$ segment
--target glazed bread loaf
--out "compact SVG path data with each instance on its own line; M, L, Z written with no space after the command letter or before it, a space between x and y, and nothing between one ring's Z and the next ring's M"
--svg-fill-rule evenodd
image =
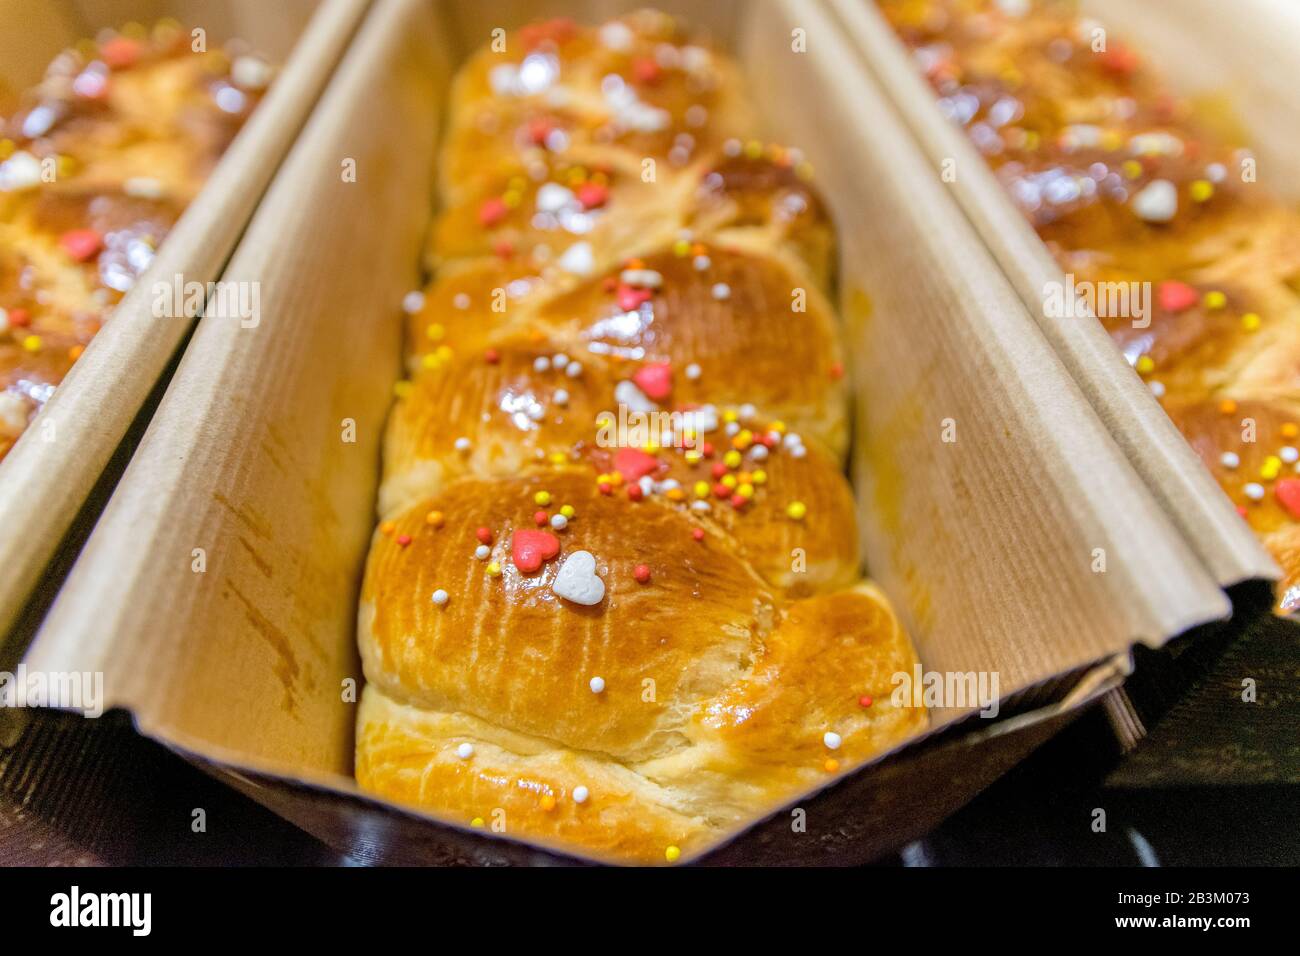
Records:
M195 52L190 34L168 20L147 31L137 28L108 33L63 52L49 67L42 82L24 96L21 110L0 122L0 458L11 447L121 299L148 266L155 251L261 97L272 73L264 61L237 48Z
M935 89L945 112L961 123L1060 263L1081 288L1113 288L1108 282L1151 289L1151 309L1145 316L1099 313L1113 338L1285 571L1277 606L1285 614L1300 608L1300 315L1300 215L1255 182L1251 154L1218 131L1224 125L1172 93L1138 53L1112 36L1096 50L1099 23L1077 16L1073 4L1048 0L884 0L879 4Z
M589 29L559 20L528 27L472 58L457 77L441 165L443 210L426 249L434 279L408 298L408 368L387 428L379 512L358 618L366 685L358 719L356 775L363 788L438 815L612 862L663 863L691 857L751 821L918 732L925 712L891 705L892 674L911 670L916 655L881 593L860 578L852 492L843 474L848 408L837 321L831 301L834 232L798 152L738 138L752 128L735 66L655 12L642 12Z

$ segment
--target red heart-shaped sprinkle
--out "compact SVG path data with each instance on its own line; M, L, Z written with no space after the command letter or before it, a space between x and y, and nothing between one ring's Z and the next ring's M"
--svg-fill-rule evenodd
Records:
M552 533L545 531L524 529L514 531L511 542L512 559L517 569L524 573L533 573L540 569L543 563L558 556L560 549L559 539Z
M662 401L670 395L672 388L672 372L670 363L650 363L643 366L634 373L633 381L644 394L656 401Z
M1285 478L1276 482L1274 489L1276 497L1285 510L1295 518L1300 519L1300 478Z
M652 297L651 290L643 288L636 288L626 284L620 284L617 289L617 299L619 308L626 312L635 310L643 303L649 301Z
M1199 300L1199 294L1195 288L1185 283L1173 279L1159 283L1157 294L1158 305L1162 310L1175 313L1183 311L1195 305Z
M74 229L60 235L59 244L76 261L83 262L87 261L98 253L102 247L102 236L96 231L92 229Z
M141 52L141 44L136 40L122 36L115 36L100 45L100 54L105 63L112 69L124 69L133 65L139 60Z
M635 59L632 65L632 72L635 81L642 84L655 84L662 75L662 69L655 59L648 57Z
M615 470L619 472L626 482L637 482L642 477L658 470L660 466L660 460L655 456L635 448L622 448L616 454L614 460Z

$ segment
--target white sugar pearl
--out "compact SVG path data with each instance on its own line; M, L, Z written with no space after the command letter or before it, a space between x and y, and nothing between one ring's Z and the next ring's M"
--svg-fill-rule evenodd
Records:
M444 589L436 589L432 595L432 601L437 605L442 606L446 605L449 599L449 593Z
M581 785L574 788L572 795L574 802L578 804L583 804L589 799L589 791L587 787Z
M470 306L471 300L468 294L464 293L458 293L453 299L453 306L459 310L467 310Z
M1162 223L1170 221L1177 214L1178 202L1177 189L1173 183L1164 179L1155 179L1134 196L1131 205L1135 214L1144 221Z
M767 447L761 444L757 444L751 447L751 458L755 461L763 461L768 457L769 451Z
M1251 482L1245 485L1243 491L1246 496L1253 501L1257 501L1262 500L1265 495L1265 490L1263 486L1258 483Z
M559 353L554 356L551 360L553 366L558 369L562 369L568 364L569 360L565 354Z
M568 520L566 516L557 513L550 518L550 523L551 527L557 530L564 530L567 526Z
M1222 454L1220 458L1220 462L1225 468L1234 469L1240 465L1240 457L1235 453L1230 451Z
M842 739L840 735L834 732L829 731L824 734L823 741L825 745L828 749L835 750L839 749L842 743Z
M490 549L488 545L484 544L479 544L475 550L475 557L479 560L486 560L490 554Z
M741 405L738 410L741 417L746 419L753 418L757 412L756 406L751 403L746 403Z
M711 292L712 296L715 300L722 301L729 299L731 292L730 287L725 283L718 283L712 286Z
M1300 451L1292 446L1284 446L1278 452L1279 458L1286 463L1294 463L1300 459Z
M693 261L694 267L697 271L706 271L711 265L711 258L705 255L700 255L695 257Z
M694 381L699 379L702 373L700 366L695 363L688 365L685 371L685 374L688 380Z
M802 444L789 449L789 453L794 459L802 460L806 455L806 449Z
M553 395L553 399L556 404L562 406L567 405L570 396L566 389L557 389Z
M576 361L570 361L565 370L567 375L571 378L578 378L582 373L582 364Z
M457 749L457 754L460 759L467 760L473 756L474 752L473 746L467 742L460 744Z
M533 367L536 372L545 372L550 368L551 364L550 359L545 356L541 356L536 358L533 364Z
M471 446L470 440L466 437L460 437L455 440L454 445L455 449L460 452L467 452Z
M1151 381L1149 384L1150 392L1157 398L1163 397L1165 393L1165 386L1160 381Z
M605 688L605 680L601 677L597 676L590 679L589 685L590 689L593 693L599 694L603 692Z
M402 308L408 314L415 314L421 311L425 302L424 294L418 290L414 290L405 295L402 302Z

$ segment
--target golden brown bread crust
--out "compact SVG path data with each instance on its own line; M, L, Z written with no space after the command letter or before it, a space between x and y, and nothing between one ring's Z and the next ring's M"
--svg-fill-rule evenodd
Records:
M233 59L226 51L192 52L189 34L164 21L148 33L136 28L100 36L58 56L16 114L0 122L0 458L7 452L124 295L148 265L154 253L262 95L270 71L251 55Z
M987 0L880 0L880 5L939 95L942 108L963 126L1076 285L1115 283L1150 288L1151 306L1145 317L1126 312L1099 316L1136 371L1143 377L1284 569L1278 609L1289 612L1300 607L1300 512L1282 504L1293 496L1294 462L1268 463L1295 443L1280 431L1295 429L1300 416L1300 215L1255 183L1251 155L1220 132L1216 117L1196 114L1189 102L1174 95L1136 51L1108 35L1104 49L1094 51L1096 23L1079 18L1070 3L1001 4ZM1243 448L1239 415L1215 411L1238 404L1258 411L1268 442ZM1226 458L1243 462L1229 469L1219 465Z
M859 578L854 502L841 466L847 438L846 395L836 317L828 298L834 258L833 229L799 152L730 137L748 126L732 64L685 41L669 18L644 12L592 30L555 20L514 34L503 53L475 56L457 79L443 170L447 208L425 250L438 275L407 303L409 381L400 383L385 439L380 525L370 551L358 623L367 683L358 720L357 777L363 788L444 816L613 862L664 863L695 854L769 811L920 731L926 712L889 703L893 674L912 671L916 654L881 594ZM667 120L661 130L626 130L600 106L610 72ZM494 90L518 81L521 60L550 56L563 97ZM534 127L565 134L557 141L517 136ZM644 158L658 161L653 181L644 178Z

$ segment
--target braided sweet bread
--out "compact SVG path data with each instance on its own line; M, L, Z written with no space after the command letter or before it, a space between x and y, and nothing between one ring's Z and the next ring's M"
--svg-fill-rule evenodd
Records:
M1098 289L1147 285L1152 291L1150 312L1135 324L1133 314L1099 315L1115 341L1284 570L1277 607L1286 614L1300 608L1300 376L1300 216L1253 181L1251 155L1218 131L1222 125L1173 94L1134 50L1113 38L1094 53L1097 23L1077 16L1071 4L1046 0L881 0L880 6L935 88L944 111L961 123L1067 274Z
M891 705L892 674L913 669L916 655L881 593L860 579L852 493L841 469L847 441L846 392L830 289L833 230L797 152L729 138L749 121L732 63L682 35L671 18L645 11L589 30L558 20L519 30L500 53L477 54L457 79L443 161L445 210L427 246L437 277L409 300L409 380L401 383L386 435L379 527L369 556L358 621L366 681L358 721L356 776L363 788L446 816L616 862L669 862L701 850L780 804L918 732L925 711Z
M139 28L106 34L59 54L17 113L0 123L0 459L8 451L122 298L148 266L155 251L262 96L272 72L257 56L223 50L194 52L191 35L169 20L147 32Z

